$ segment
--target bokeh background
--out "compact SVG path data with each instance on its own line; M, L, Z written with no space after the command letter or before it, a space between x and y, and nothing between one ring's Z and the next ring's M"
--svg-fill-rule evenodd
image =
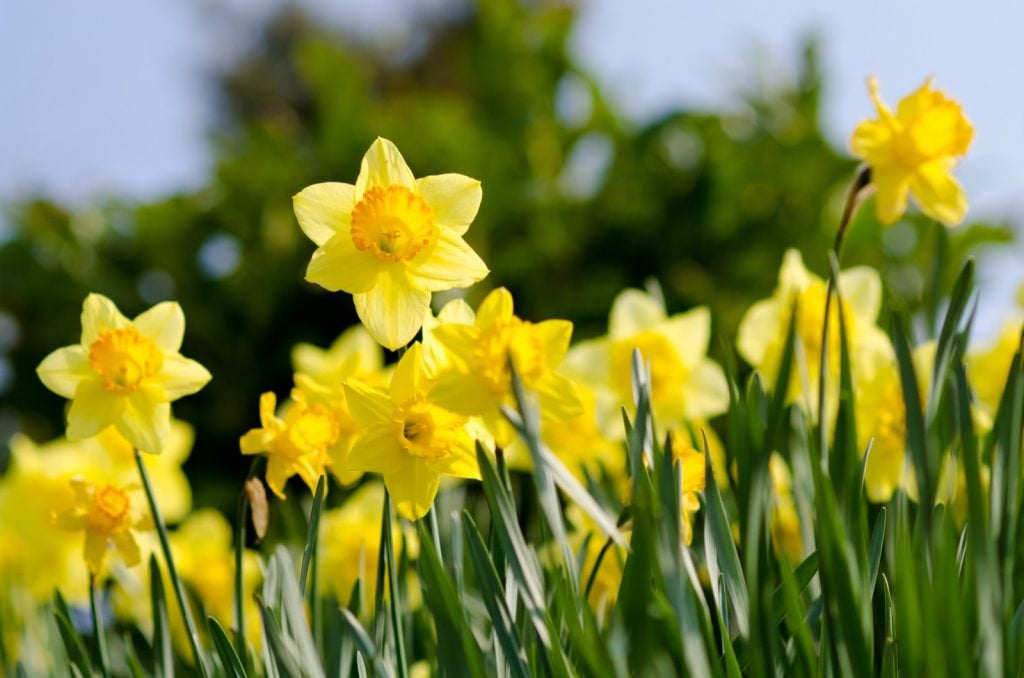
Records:
M961 100L976 127L975 145L959 172L973 203L967 224L950 232L912 217L884 231L864 209L853 226L844 263L878 266L891 296L920 311L922 335L941 301L921 295L931 277L948 283L967 253L979 255L982 290L977 332L990 336L1014 306L1024 264L1015 226L1024 206L1024 115L1018 81L1024 46L1015 36L1024 8L980 1L966 15L957 2L864 2L830 6L808 0L700 3L602 0L574 3L503 0L378 0L369 3L230 0L80 2L0 2L0 441L19 430L42 442L61 434L64 403L38 383L33 371L46 352L77 340L81 301L90 290L108 294L130 316L163 299L179 300L189 321L183 353L208 365L215 378L205 390L176 404L174 413L197 427L197 445L187 466L199 505L230 506L247 462L238 454L237 437L256 423L259 392L290 388L290 347L299 340L325 345L356 320L349 296L328 294L302 280L312 247L293 221L290 196L311 182L355 179L361 155L378 134L397 142L417 176L454 170L483 180L485 203L467 239L491 266L492 276L467 294L473 304L496 284L510 287L524 318L571 318L580 338L603 333L609 306L619 289L658 280L672 312L707 303L715 315L714 357L733 364L732 337L745 307L772 290L783 250L798 246L811 267L822 273L845 191L855 167L845 143L857 120L871 114L864 78L877 74L891 103L930 76ZM0 444L0 470L8 451Z

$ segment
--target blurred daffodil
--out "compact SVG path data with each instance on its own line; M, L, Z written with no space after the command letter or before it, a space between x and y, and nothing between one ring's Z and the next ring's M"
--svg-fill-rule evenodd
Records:
M965 215L968 205L962 188L951 174L959 158L967 152L973 137L973 127L964 115L959 104L933 88L931 77L917 90L901 100L894 113L881 99L878 80L872 76L867 83L878 117L861 122L855 130L851 142L852 151L870 166L872 183L876 190L876 211L879 222L890 224L898 220L906 210L909 194L913 194L922 211L930 217L950 226L958 224Z
M302 230L318 246L308 267L306 279L332 291L344 291L353 295L357 314L373 338L388 349L396 350L410 342L427 317L432 292L468 286L486 277L489 268L462 238L476 214L483 194L478 181L455 173L415 178L394 143L379 137L365 154L355 185L333 182L310 185L294 197L294 210Z
M365 431L349 452L349 468L381 474L400 514L410 520L416 520L427 514L437 492L441 475L468 478L480 478L468 416L453 412L438 404L431 390L433 383L427 378L420 343L412 345L398 363L388 390L371 387L352 380L346 382L349 406L353 415Z
M92 293L85 299L82 315L81 344L58 349L46 357L36 371L44 384L56 393L72 400L68 415L67 438L75 440L93 436L113 425L129 442L141 451L157 453L165 447L171 428L170 402L198 391L210 380L210 374L202 365L179 354L186 322L180 306L172 301L159 304L131 320L126 319L107 297Z
M573 325L566 320L549 320L534 324L514 316L512 295L504 288L498 288L488 295L477 310L472 324L453 323L438 325L431 333L445 349L452 368L439 377L434 393L438 402L455 412L481 418L499 446L508 447L515 439L515 432L500 410L501 404L514 405L509 360L513 362L526 389L539 395L541 416L548 420L561 421L577 416L583 409L574 383L557 371L567 352Z
M266 481L271 490L281 499L285 498L284 487L289 477L298 474L310 489L314 490L329 461L328 451L337 441L340 434L340 427L331 409L321 403L308 403L302 391L296 388L292 393L292 400L284 408L283 417L276 414L277 400L273 392L263 393L260 399L260 412L261 428L252 429L240 438L240 451L246 455L265 453L267 457Z
M772 506L770 520L770 533L773 550L777 553L784 553L793 564L800 562L803 556L803 542L800 519L793 493L792 476L785 460L777 453L773 453L769 459L769 471L772 484Z
M998 408L1007 380L1014 356L1020 346L1024 325L1020 320L1006 322L997 338L989 346L970 350L966 359L968 375L977 397L978 412L982 427L987 429L991 426Z
M797 342L787 395L790 402L799 400L809 412L816 412L827 288L827 283L807 270L798 251L791 249L786 252L779 275L778 284L772 296L757 302L746 311L739 326L737 344L740 355L761 374L768 386L774 387L794 306L797 313L795 328ZM858 370L858 356L864 352L877 352L890 344L887 336L876 324L881 305L882 287L878 272L868 267L856 267L839 272L839 285L842 295L842 303L831 303L828 342L828 356L829 384L834 388L838 380L840 338L839 307L842 307L854 370Z
M670 435L672 443L672 453L676 461L680 464L682 477L681 482L681 500L680 504L682 535L684 543L688 544L692 543L693 535L693 517L700 508L699 494L705 489L706 481L706 466L705 455L690 444L687 437L674 431Z
M651 406L656 421L666 426L712 417L724 413L728 404L728 386L721 367L706 356L711 332L711 317L707 308L701 307L669 317L662 301L640 290L627 289L617 296L611 308L608 337L581 343L574 348L566 368L568 373L595 388L611 389L617 397L616 407L633 405L632 372L632 357L634 350L639 350L651 373Z
M54 514L54 522L59 528L71 531L84 531L85 535L83 555L90 572L94 576L100 573L108 549L115 547L125 565L131 567L140 561L140 550L131 531L135 530L152 529L152 519L147 512L139 512L136 507L142 502L132 500L132 494L140 486L95 485L76 475L70 481L74 496L74 505L67 510Z

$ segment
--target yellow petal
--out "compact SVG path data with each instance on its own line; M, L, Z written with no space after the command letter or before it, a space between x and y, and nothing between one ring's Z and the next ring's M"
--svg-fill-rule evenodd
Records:
M95 575L100 573L108 546L107 538L101 533L94 530L87 529L85 535L85 541L83 555L90 572Z
M489 270L484 262L460 236L450 229L440 226L438 239L434 247L428 249L415 261L410 269L410 274L430 291L440 291L456 288L467 287L487 276Z
M865 489L869 500L875 503L884 503L888 501L902 481L904 473L905 453L902 448L875 445L871 450L865 469Z
M909 186L923 212L932 218L948 226L955 226L962 221L968 206L966 197L962 188L950 172L951 163L944 159L921 165L911 178Z
M157 389L140 388L124 397L125 408L115 425L120 433L140 451L154 453L159 453L163 448L170 434L170 405Z
M469 373L449 372L441 377L431 390L430 399L442 407L451 411L471 416L478 416L488 410L496 407L495 397L488 384L480 375Z
M199 363L176 354L165 355L163 366L158 379L153 381L164 388L168 401L173 401L201 390L211 379L210 373Z
M791 295L795 292L803 291L807 287L819 279L808 271L803 261L799 250L789 249L785 252L779 275L777 295L781 294L784 300L789 301Z
M498 323L507 323L513 318L513 299L511 294L505 287L499 287L490 292L481 303L476 314L475 323L476 327L486 327Z
M308 186L293 197L293 208L301 229L317 246L323 246L335 233L347 234L351 225L351 215L355 202L355 187L349 184L336 182L326 182Z
M387 474L399 472L402 468L416 459L405 452L398 442L395 431L387 424L381 424L368 429L364 433L355 443L349 453L346 470L370 472Z
M878 272L873 268L864 266L851 268L841 272L839 276L839 287L844 305L851 310L858 320L863 320L873 325L877 320L881 306L882 294L882 284Z
M81 345L88 348L98 337L100 331L107 329L114 329L126 327L131 323L120 312L111 300L105 296L95 293L90 293L85 300L81 317L82 331Z
M121 416L125 408L125 398L121 393L106 390L102 382L95 379L81 381L75 392L68 414L67 437L72 440L80 440L94 436L115 423Z
M561 371L567 375L592 387L600 387L608 384L610 377L610 344L607 337L581 342L572 347L567 353L561 365Z
M772 343L777 341L781 330L782 320L778 301L774 299L766 299L757 302L748 309L741 320L737 335L737 350L746 362L757 369L763 366L768 348Z
M132 534L127 531L112 534L112 539L117 550L125 566L130 567L137 565L140 561L140 549Z
M374 287L367 292L353 295L358 316L372 337L383 346L394 351L409 343L419 330L429 312L430 291L410 281L400 266L390 266L382 269Z
M609 336L614 340L626 339L642 331L653 327L666 318L666 313L662 302L642 291L635 289L626 289L617 296L612 305L609 322Z
M569 379L557 373L551 373L534 386L541 400L540 406L541 414L544 418L556 421L564 421L579 415L583 412L583 404L575 384Z
M247 455L263 453L269 450L273 438L272 434L264 429L251 429L239 439L241 453Z
M881 223L887 225L895 223L906 211L910 186L910 177L905 170L895 167L893 168L873 168L872 177L872 182L876 190L876 216Z
M437 473L431 469L420 459L413 457L410 462L397 472L384 474L384 480L388 490L391 495L398 513L409 520L414 521L424 516L429 510L439 487L439 478Z
M693 369L689 373L686 380L682 385L684 408L684 417L689 420L707 419L721 414L727 410L729 402L728 384L721 366L709 359L705 358Z
M449 454L431 463L432 469L440 474L454 477L475 479L479 480L481 476L478 462L476 456L474 439L468 435L462 435L453 441L453 444L448 449Z
M185 329L185 316L179 304L175 302L161 302L136 317L132 322L135 328L144 336L152 340L161 349L168 352L176 352L180 349Z
M464 299L452 299L445 304L437 314L437 321L442 324L451 324L472 325L475 320L475 314L473 310Z
M550 369L555 369L561 364L567 353L573 330L573 324L566 320L555 319L543 321L532 326L532 330L543 351L545 360Z
M380 259L371 252L364 252L356 249L350 236L345 232L332 238L322 245L314 252L306 271L306 280L319 285L330 291L342 291L352 294L367 293L377 281L381 268Z
M277 403L276 396L273 392L268 391L260 395L259 408L261 424L264 428L269 428L277 423L276 412Z
M473 326L456 324L444 324L434 327L431 331L431 338L441 345L450 361L461 370L469 370L469 362L473 355L474 348L479 335L478 331Z
M690 367L699 363L706 355L710 339L711 329L711 316L708 308L702 306L683 313L672 316L665 324L663 332L669 339L683 364Z
M893 129L891 124L883 120L865 120L856 127L851 140L851 150L857 156L874 164L891 162Z
M431 207L437 223L451 229L458 235L464 234L477 214L482 198L482 189L479 181L459 174L444 174L424 177L416 181L417 189Z
M281 499L285 499L284 488L288 480L294 473L294 467L290 462L277 455L270 455L267 459L267 468L265 476L267 485L276 496Z
M394 404L388 394L379 389L368 386L356 380L347 380L344 385L347 403L350 413L360 426L367 428L392 419L394 411Z
M390 394L392 402L401 403L408 401L423 389L423 382L421 366L421 346L418 342L411 345L397 365L390 384Z
M78 345L61 348L51 353L41 362L36 371L40 379L46 387L57 394L69 399L74 397L75 391L81 381L95 376L89 365L87 356L83 347Z
M361 168L355 186L355 200L360 200L367 189L377 186L384 187L395 185L401 185L411 190L415 190L415 181L412 173L398 149L391 141L378 137L373 143L362 159Z
M868 79L869 94L873 102L880 117L887 119L893 117L893 114L881 97L879 79L875 76L870 76Z

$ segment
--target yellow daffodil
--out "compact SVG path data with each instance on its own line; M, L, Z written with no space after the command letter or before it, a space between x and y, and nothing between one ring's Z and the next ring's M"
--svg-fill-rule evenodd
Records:
M588 601L601 621L614 604L622 582L622 576L628 550L614 542L605 550L607 539L604 534L584 511L574 504L566 508L566 514L573 529L569 536L569 540L574 552L581 553L580 564L582 574L581 589L593 576L593 583L589 592ZM605 553L598 564L598 559L603 549ZM631 531L627 530L623 533L628 537Z
M263 393L260 399L260 412L261 428L252 429L240 438L240 448L242 453L247 455L265 453L267 457L266 481L271 490L281 499L285 499L284 486L290 477L297 473L310 489L314 490L329 461L328 450L337 443L340 433L340 426L331 409L321 403L308 403L302 391L296 388L292 393L292 400L284 409L283 418L276 414L276 395L271 392Z
M350 485L358 480L362 473L346 471L348 451L362 430L349 411L343 383L349 378L376 385L387 383L383 368L383 355L380 347L361 325L347 329L327 350L308 344L297 344L292 351L292 360L295 371L295 383L310 403L324 405L329 409L337 425L338 433L335 443L327 447L330 470L343 485Z
M964 218L968 204L962 188L951 174L959 159L968 151L973 135L973 129L958 103L933 88L931 77L917 90L900 101L894 114L882 100L877 79L872 76L867 84L879 117L861 122L855 130L851 142L852 151L870 166L872 183L876 191L876 215L883 224L892 224L906 211L908 193L912 193L924 214L950 226L956 225Z
M112 425L140 451L158 452L165 447L170 431L170 402L198 391L210 380L210 374L199 363L182 357L179 353L184 331L185 320L180 306L172 301L159 304L131 320L126 319L107 297L90 293L83 305L81 343L54 351L44 359L36 371L46 387L72 401L68 414L67 438L75 440L92 437Z
M583 410L575 384L557 371L567 351L573 324L564 320L549 320L534 324L514 316L512 295L505 288L498 288L487 296L478 309L472 325L456 323L439 325L431 332L446 350L452 366L439 379L434 392L438 402L453 411L481 418L499 446L507 447L515 440L515 432L500 412L501 404L514 405L508 362L513 361L525 387L539 396L541 416L547 420L562 421L577 416Z
M987 429L991 427L1004 390L1014 356L1020 345L1024 323L1017 321L1006 322L998 337L987 348L971 350L966 359L968 374L972 386L977 397L977 408L983 428Z
M489 269L462 238L476 214L483 194L479 182L463 175L448 174L415 178L394 143L379 137L365 154L355 185L333 182L310 185L294 197L294 210L302 230L318 246L308 267L306 279L332 291L352 293L358 316L375 340L393 351L410 342L427 317L432 292L468 286L486 277Z
M100 573L108 548L114 546L127 567L133 566L140 561L140 551L131 530L152 529L152 521L149 514L136 509L142 502L133 500L131 495L139 486L94 485L80 477L73 477L70 482L74 495L74 505L65 511L54 514L54 521L59 528L71 531L83 530L85 534L83 555L90 573L96 575Z
M326 511L321 520L319 545L321 561L319 571L322 578L322 588L334 597L339 603L347 605L356 580L360 580L364 594L369 594L371 600L376 587L381 529L384 486L378 482L371 482L361 486L347 498L340 507ZM403 548L408 547L410 558L414 557L418 549L418 543L414 530L402 535L398 523L393 523L391 528L397 559L401 557Z
M700 508L699 494L705 489L706 481L706 464L705 455L690 444L686 436L672 431L671 435L673 456L680 463L682 476L681 485L681 521L683 541L688 545L692 543L693 535L692 525L694 515Z
M381 474L400 514L410 520L417 520L428 512L437 492L441 475L468 478L479 478L473 438L468 427L470 417L447 410L434 401L431 381L426 377L421 346L413 344L398 363L387 391L349 380L346 385L350 410L365 431L349 453L349 465L352 469Z
M770 531L772 547L775 553L784 553L794 565L803 558L803 542L800 519L793 493L790 470L784 459L777 453L772 453L769 462L769 471L772 483L772 507L770 521Z
M632 354L638 349L651 370L651 406L656 421L666 427L722 414L728 406L728 387L722 368L706 356L710 338L711 320L709 310L703 307L669 317L661 301L640 290L628 289L618 295L612 307L607 338L583 342L573 349L571 362L567 361L567 373L595 388L611 388L617 397L617 404L632 407Z
M793 305L797 306L796 330L797 342L787 397L791 402L800 399L808 412L816 412L827 283L807 270L798 251L790 249L786 252L779 276L778 285L770 298L759 301L750 307L742 318L738 332L737 347L741 356L758 371L769 387L773 388L787 336ZM857 370L859 363L858 356L865 351L876 351L889 345L888 337L876 324L881 304L882 287L880 278L876 270L866 267L856 267L839 272L839 285L842 295L842 305L853 369ZM835 389L838 381L839 355L839 304L833 301L829 327L828 347L830 386Z

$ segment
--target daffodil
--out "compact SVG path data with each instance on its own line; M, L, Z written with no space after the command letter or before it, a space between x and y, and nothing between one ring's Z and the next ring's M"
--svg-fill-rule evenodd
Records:
M135 530L152 529L152 519L147 512L139 512L136 508L140 502L133 502L131 494L140 486L93 485L81 477L73 477L70 482L74 495L74 505L65 511L54 514L54 522L59 528L71 531L85 531L83 556L90 572L94 576L100 573L107 551L114 546L125 564L130 567L138 563L140 559L140 550L131 531Z
M83 305L81 343L54 351L43 360L37 370L40 379L52 391L72 400L68 413L67 437L74 440L92 437L112 425L138 450L157 453L166 446L171 426L170 402L198 391L210 380L210 374L201 364L181 356L179 352L184 332L185 320L180 306L172 301L158 304L132 320L125 318L107 297L90 293Z
M595 388L610 388L617 397L617 405L633 406L632 372L633 350L639 350L644 361L651 366L651 407L656 421L666 426L713 417L724 412L728 405L728 385L721 367L706 356L710 338L711 320L708 308L702 307L668 317L662 301L640 290L628 289L618 295L612 305L608 337L581 343L573 349L571 362L567 361L567 373Z
M690 444L687 437L676 432L670 433L672 444L672 453L675 460L680 464L682 477L681 484L681 500L680 504L682 533L683 541L688 545L692 542L693 534L692 528L694 515L700 508L699 494L705 489L706 481L706 466L705 455Z
M772 484L772 506L770 520L770 531L772 547L776 554L784 553L793 564L798 563L803 555L803 542L800 519L793 493L791 472L784 459L777 453L773 453L769 459L769 471Z
M852 151L867 162L871 170L871 181L876 191L876 215L883 224L895 223L906 210L908 194L912 193L925 214L949 226L956 225L964 218L968 204L962 188L951 174L959 158L967 152L973 137L973 129L958 103L933 88L931 77L917 90L900 101L895 113L882 101L877 79L873 77L868 80L869 91L877 112L878 118L862 121L855 130L851 142Z
M588 601L600 619L612 608L616 601L628 552L624 547L614 543L609 543L604 534L583 510L574 504L567 507L566 514L573 529L569 536L570 544L575 552L580 554L580 567L584 577L583 584L589 583L592 577L593 582L590 586ZM626 530L624 535L629 536L631 531Z
M337 443L340 432L340 427L331 409L321 403L308 403L302 391L296 388L292 393L292 400L284 409L283 418L276 414L277 400L273 392L263 393L260 399L260 412L261 428L252 429L240 438L240 448L242 453L247 455L265 453L267 458L266 481L271 490L280 498L285 499L284 487L289 477L298 474L310 489L314 490L329 461L328 449Z
M330 470L343 485L350 485L358 480L362 473L346 471L348 451L362 430L349 411L343 383L350 378L374 385L386 383L382 350L362 326L355 326L342 333L329 348L324 349L304 343L294 346L292 353L296 387L303 393L302 397L314 405L320 404L328 408L337 426L337 438L327 449Z
M513 362L526 389L539 395L541 416L550 421L563 421L579 415L583 411L575 383L557 371L567 351L572 331L572 324L564 320L549 320L534 324L514 316L512 295L503 287L490 292L478 308L472 325L456 323L439 325L432 334L445 348L452 367L438 379L434 393L438 402L455 412L481 418L499 446L507 447L515 440L515 432L499 409L503 405L514 405L509 361Z
M438 404L431 391L433 384L426 376L420 344L412 345L398 363L388 390L371 387L352 380L346 382L349 406L353 415L363 428L364 433L351 449L348 462L351 469L381 474L400 514L410 520L416 520L427 514L437 492L441 475L468 478L479 478L473 438L468 427L470 417L453 412Z
M738 332L737 347L740 354L749 364L759 371L769 387L774 387L786 339L794 303L797 310L795 325L796 342L793 365L787 391L789 402L801 400L808 412L817 412L817 387L820 371L823 329L827 290L827 283L807 270L798 251L786 251L774 295L753 304L743 316ZM839 307L842 307L852 364L856 372L860 363L858 358L862 353L882 350L890 344L887 336L876 324L881 305L882 286L878 273L869 267L856 267L840 272L839 282L843 303L831 303L828 342L829 385L834 389L838 381L840 338Z
M991 427L1004 390L1014 356L1020 346L1024 324L1020 321L1010 321L1005 324L997 338L988 347L973 349L969 352L966 360L968 375L977 398L977 408L983 428Z
M294 209L302 231L318 246L307 269L306 279L331 291L343 291L353 295L357 314L373 338L388 349L396 350L411 341L427 317L432 292L468 286L486 277L489 269L462 238L479 209L482 193L479 181L455 173L415 178L394 143L379 137L365 154L355 185L332 182L310 185L294 197Z

